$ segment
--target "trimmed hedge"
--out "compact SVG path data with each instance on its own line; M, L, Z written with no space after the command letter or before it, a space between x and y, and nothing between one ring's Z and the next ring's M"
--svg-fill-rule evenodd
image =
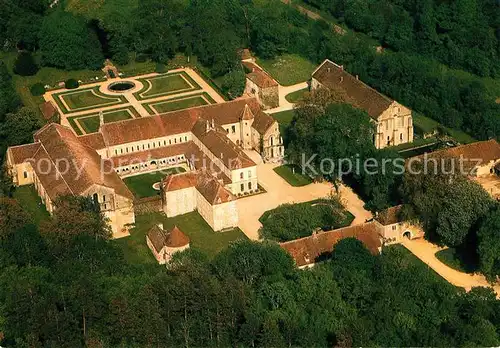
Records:
M45 93L45 89L44 84L39 82L40 83L36 83L30 87L30 91L33 96L41 96Z
M79 87L79 82L77 80L73 79L69 79L65 81L65 88L70 89L75 89Z

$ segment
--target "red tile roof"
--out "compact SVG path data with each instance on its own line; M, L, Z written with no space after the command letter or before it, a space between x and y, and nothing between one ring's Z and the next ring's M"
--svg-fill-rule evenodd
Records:
M262 88L277 87L278 85L277 81L273 79L270 75L260 68L255 64L250 62L243 62L243 64L246 68L250 70L250 71L246 76L249 80L255 83L258 87Z
M96 150L100 150L105 148L106 146L104 142L104 139L101 133L97 132L98 133L92 133L78 137L79 141L92 148Z
M35 143L31 144L27 144L18 146L15 146L9 147L8 151L11 155L12 161L13 159L13 164L20 164L33 157L37 150L40 148L41 144L39 143Z
M264 135L277 121L271 116L262 111L259 111L256 115L252 127L257 130L260 135Z
M93 185L100 185L114 189L117 194L133 200L133 195L116 173L112 167L110 161L103 161L94 149L82 143L70 129L60 125L53 123L45 126L36 133L34 137L41 145L35 156L36 162L34 170L50 197L54 198L61 193L61 188L64 187L64 193L79 195L84 193Z
M383 225L385 226L394 224L398 223L403 221L400 217L401 208L403 207L402 205L398 205L386 209L379 212L375 219Z
M186 246L190 243L190 239L176 226L170 231L168 232L164 230L156 225L150 229L146 237L152 242L153 246L157 253L161 252L164 247L174 248L178 248Z
M311 236L279 244L292 256L299 267L313 264L322 256L327 255L332 252L336 243L345 238L355 238L361 241L372 254L378 254L382 244L379 233L380 231L377 222L371 222L360 225L352 226L326 232L321 232Z
M162 183L164 192L170 192L174 191L188 188L195 187L198 181L198 177L199 173L197 172L189 172L185 173L174 174L170 175L165 178Z
M58 110L51 101L46 101L39 106L41 112L45 120L51 120L53 117L58 115L59 114Z
M456 158L462 157L465 160L480 160L483 165L495 160L500 159L500 144L494 139L481 141L450 148L439 150L426 154L427 157ZM414 156L413 158L423 158L424 155Z
M393 102L393 100L375 90L347 72L340 66L326 59L319 68L314 72L312 77L318 81L324 86L334 91L337 91L346 97L345 102L350 104L367 112L372 118L377 119Z

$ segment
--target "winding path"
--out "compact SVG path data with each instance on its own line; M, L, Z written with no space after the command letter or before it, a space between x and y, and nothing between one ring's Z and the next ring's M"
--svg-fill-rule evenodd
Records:
M418 258L426 264L447 281L455 286L464 288L466 291L470 291L472 287L492 287L497 295L497 298L500 298L500 283L493 286L491 286L483 275L477 274L470 274L461 272L453 269L440 261L435 255L439 251L444 249L424 239L418 239L412 240L404 239L402 245L415 255Z

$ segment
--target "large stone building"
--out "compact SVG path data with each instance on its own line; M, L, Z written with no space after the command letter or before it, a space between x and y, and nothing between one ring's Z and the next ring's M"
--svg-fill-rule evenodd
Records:
M196 172L196 184L185 188L191 191L192 203L215 231L237 225L237 213L234 203L235 196L248 195L258 190L257 165L245 154L244 149L255 149L267 160L280 160L283 155L283 146L277 122L262 111L255 97L225 103L193 108L165 114L100 125L99 132L83 136L77 136L68 128L55 124L48 125L35 134L34 143L9 148L7 152L7 164L15 185L34 184L48 211L52 213L54 200L58 195L67 194L91 196L101 204L101 208L110 219L112 230L115 235L134 223L133 196L121 179L129 176L181 166L190 172ZM171 216L180 211L188 212L194 209L171 207L176 201L174 190L169 190L168 179L164 184L164 210Z
M391 99L362 82L357 76L353 76L344 70L343 66L336 64L329 60L325 60L312 74L311 89L327 88L337 93L345 102L350 104L355 107L366 111L376 125L376 129L373 140L376 148L383 148L389 146L397 145L413 141L413 132L412 113L410 109Z
M451 164L450 160L454 160L453 168L456 172L461 171L472 180L480 184L494 199L500 199L500 144L494 139L482 141L439 150L410 158L406 160L406 164L409 170L416 170L419 164L424 165L430 170ZM453 167L447 168L442 167L448 171ZM440 159L445 162L439 162Z
M279 106L279 83L263 70L251 61L244 61L243 64L247 72L246 77L246 86L244 92L245 94L256 97L258 101L264 109L274 108Z

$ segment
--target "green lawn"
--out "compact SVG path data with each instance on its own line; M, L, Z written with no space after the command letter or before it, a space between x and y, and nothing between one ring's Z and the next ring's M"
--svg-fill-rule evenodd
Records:
M417 134L430 133L439 128L441 125L440 123L430 118L418 113L414 112L412 118L413 116L413 123ZM472 143L478 141L471 136L460 130L450 128L442 126L443 130L450 136L458 142L464 144Z
M270 60L261 59L257 59L257 63L282 85L286 86L308 81L311 77L312 73L317 66L312 62L298 55L286 54Z
M272 114L271 115L280 125L287 126L290 124L293 118L294 114L294 110L287 110L289 111L284 111Z
M29 185L27 186L21 186L16 188L14 193L14 197L19 203L23 208L23 209L31 215L34 221L38 225L42 221L48 219L50 215L49 214L42 203L40 198L37 193L33 185Z
M126 260L131 263L155 263L156 261L153 256L146 243L146 233L156 224L163 223L164 228L168 230L176 226L184 232L190 239L190 248L198 250L210 258L211 258L234 241L247 238L241 230L237 228L226 232L214 232L201 216L197 212L193 212L171 218L167 218L163 213L153 213L136 216L136 222L135 227L130 231L131 235L128 237L122 238L115 241L123 250Z
M458 250L454 248L450 248L439 251L435 254L436 258L448 266L458 271L468 273L474 273L477 269L477 261L472 259L471 255L465 255Z
M274 168L274 171L279 175L292 186L297 187L304 186L313 182L309 177L302 174L300 168L296 166L288 165L283 165L278 167Z
M187 97L183 97L169 100L151 103L144 103L143 105L146 110L152 115L156 114L154 110L156 110L159 114L163 113L190 108L198 106L208 105L209 103L204 98L208 99L211 103L215 103L211 97L207 93L203 93L205 94Z
M183 72L179 73L170 73L138 80L144 84L144 88L138 92L134 93L134 96L139 100L149 99L164 96L180 93L197 90L202 88L186 73Z
M69 113L87 110L107 106L109 106L126 103L128 101L122 96L112 96L101 93L98 86L84 89L79 89L61 92L53 95L54 99L58 105L65 113ZM62 102L63 99L68 107L67 109Z
M309 88L305 88L291 93L285 96L285 98L288 102L292 103L296 103L303 99L304 95L304 94L309 92Z
M137 198L152 197L158 195L159 191L155 190L152 186L163 179L168 175L172 173L180 173L185 172L185 169L181 167L177 167L173 168L170 168L154 172L153 172L129 177L122 179L135 196Z
M98 131L100 123L99 117L99 113L92 113L92 114L77 116L68 118L69 123L73 128L77 134L82 135L82 133L76 124L76 119L86 133L93 133ZM137 117L138 113L131 105L129 107L107 111L104 111L104 122L109 123L133 118L130 113Z

